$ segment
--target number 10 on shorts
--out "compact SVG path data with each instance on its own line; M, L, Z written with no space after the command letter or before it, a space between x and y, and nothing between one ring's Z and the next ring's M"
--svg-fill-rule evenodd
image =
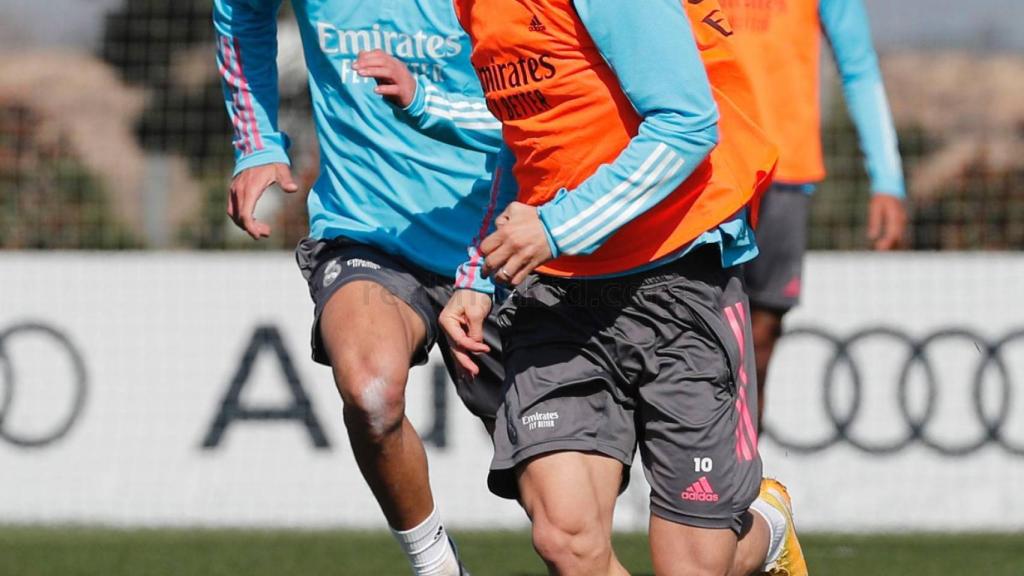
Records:
M704 458L698 457L694 458L694 462L695 472L711 472L713 468L713 462L711 458L703 457Z

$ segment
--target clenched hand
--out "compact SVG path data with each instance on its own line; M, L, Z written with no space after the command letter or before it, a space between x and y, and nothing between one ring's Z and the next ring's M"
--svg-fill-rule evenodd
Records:
M514 286L522 283L534 269L552 258L552 254L543 225L536 207L513 201L496 220L496 231L483 240L478 249L485 259L485 264L482 271L485 276L492 276L498 282Z

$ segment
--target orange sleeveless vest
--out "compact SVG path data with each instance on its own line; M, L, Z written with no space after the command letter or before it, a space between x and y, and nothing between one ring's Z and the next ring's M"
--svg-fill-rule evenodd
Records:
M792 183L808 183L821 181L825 176L821 136L820 82L821 26L818 10L819 0L719 0L737 32L732 38L736 53L744 65L757 93L763 127L781 149L781 156L776 176L777 180Z
M613 162L637 133L641 120L576 14L571 0L455 0L456 14L474 42L472 61L482 84L490 111L504 123L503 137L516 158L515 176L520 188L519 201L536 206L551 200L561 188L574 189L604 164ZM684 0L719 109L719 145L679 188L656 206L621 228L594 253L584 256L561 256L537 270L543 273L560 276L596 276L628 271L670 255L726 220L752 201L756 219L757 198L769 184L778 153L751 117L757 111L749 85L729 46L730 28L715 0Z

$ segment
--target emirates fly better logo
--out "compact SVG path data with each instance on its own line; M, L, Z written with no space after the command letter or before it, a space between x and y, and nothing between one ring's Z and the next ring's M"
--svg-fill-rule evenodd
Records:
M352 67L360 51L381 50L403 61L409 68L411 73L429 78L435 82L444 82L444 69L446 61L457 56L464 50L460 35L441 35L428 33L422 30L406 31L393 30L376 23L368 29L351 29L341 28L330 23L321 21L316 23L317 38L321 53L336 61L341 82L347 84L372 83L374 79L361 77Z
M554 428L559 417L558 412L538 412L521 418L522 423L530 432L539 428Z

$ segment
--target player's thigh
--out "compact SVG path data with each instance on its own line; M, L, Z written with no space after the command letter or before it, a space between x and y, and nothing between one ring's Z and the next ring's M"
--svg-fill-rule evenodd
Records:
M434 315L419 270L409 263L374 247L343 238L329 239L306 238L297 247L296 260L308 284L314 307L314 318L311 339L314 360L332 367L343 396L352 391L348 388L372 384L378 389L380 381L404 391L405 378L410 364L425 362L431 341Z
M737 547L737 535L732 530L702 528L680 524L653 515L650 522L649 537L654 572L660 576L723 576L729 572Z
M381 284L368 280L356 280L346 284L333 295L324 307L319 324L320 335L340 386L350 380L357 380L364 377L377 378L393 383L404 383L404 376L417 352L422 348L427 330L424 320L409 304L397 297Z

